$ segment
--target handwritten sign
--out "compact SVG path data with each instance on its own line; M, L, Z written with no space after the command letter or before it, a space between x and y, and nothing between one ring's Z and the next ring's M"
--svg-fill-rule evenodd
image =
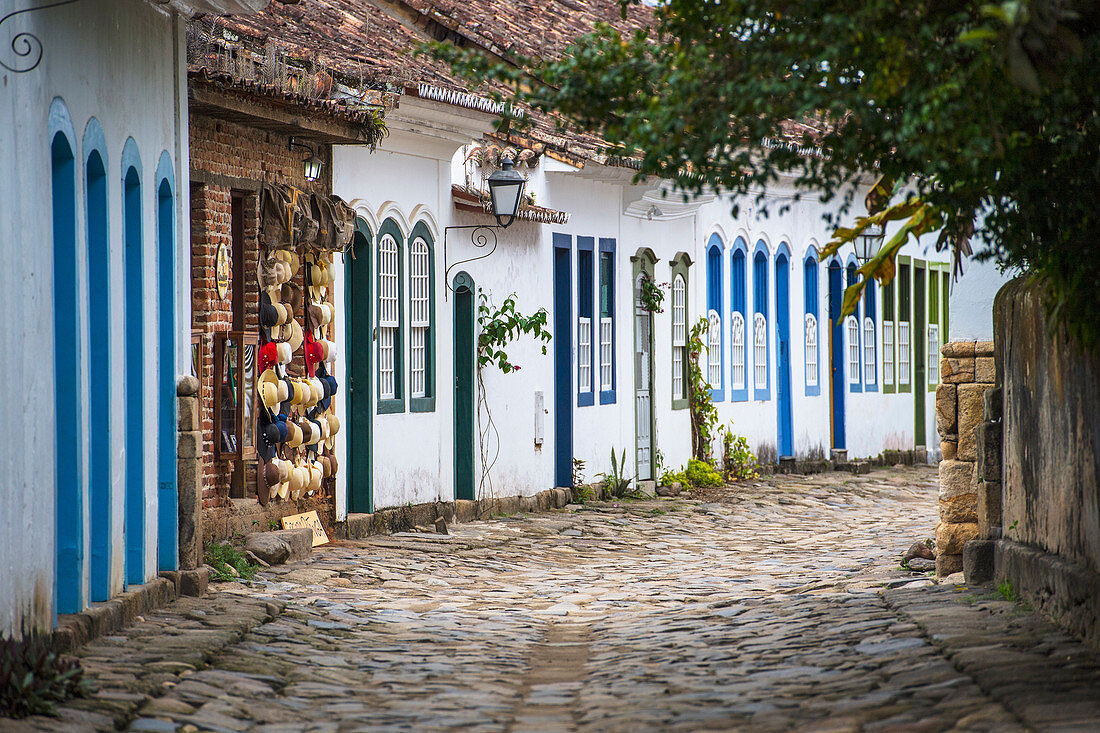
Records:
M305 513L283 517L281 521L284 529L299 528L310 528L313 532L313 539L312 546L327 544L329 539L321 523L316 510L312 510Z

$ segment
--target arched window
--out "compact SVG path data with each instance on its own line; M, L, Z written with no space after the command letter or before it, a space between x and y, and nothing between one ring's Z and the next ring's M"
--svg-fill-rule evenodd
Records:
M877 344L876 323L876 282L872 279L867 282L864 292L863 347L864 383L866 390L873 391L877 390L877 359L876 348Z
M731 310L731 399L738 401L748 400L746 365L746 313L746 245L744 240L739 237L735 240L731 253L731 271L730 288Z
M707 296L708 318L707 380L711 387L711 400L718 401L724 399L724 393L722 361L722 321L721 316L722 308L722 240L717 234L713 234L710 239L707 254Z
M770 377L768 339L768 281L767 268L768 254L764 242L760 240L757 244L753 260L754 318L754 398L758 400L770 400Z
M849 383L853 385L859 384L860 378L860 350L859 325L855 316L850 315L845 318L848 355L848 363Z
M687 400L685 389L685 369L687 364L686 343L686 284L684 278L678 274L674 279L672 290L672 358L673 400Z
M861 335L862 331L861 302L857 300L854 312L851 316L853 321L845 320L848 343L849 368L848 379L851 392L861 392L863 383L862 366ZM860 278L854 261L850 261L846 268L846 282L848 287L856 285ZM854 339L852 328L854 321ZM855 356L853 361L853 347Z
M78 296L80 292L77 247L75 136L63 104L59 98L51 108L51 118L68 129L56 129L50 142L51 156L51 193L53 252L54 362L54 391L56 452L54 497L56 502L55 531L56 612L66 614L79 612L83 607L82 587L84 552L81 449L83 416L80 406L81 356Z
M767 319L762 313L754 313L754 351L755 379L756 384L766 384L767 378Z
M804 263L803 275L804 287L805 325L804 332L805 374L806 395L820 395L818 344L818 263L816 249L811 245L808 249Z
M410 412L434 411L435 383L434 299L434 253L433 240L427 225L420 221L413 229L410 235L409 256L409 329L410 351Z
M804 337L806 382L806 387L818 387L819 370L818 359L818 328L817 317L812 313L805 313Z
M403 235L393 219L385 221L379 230L378 245L378 354L379 413L403 412L404 406L402 350L403 345L401 293L402 247Z

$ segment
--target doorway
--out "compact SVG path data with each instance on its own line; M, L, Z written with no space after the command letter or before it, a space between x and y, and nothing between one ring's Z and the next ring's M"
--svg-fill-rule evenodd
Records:
M353 256L346 260L346 285L345 300L348 326L347 395L349 422L347 440L349 467L347 482L348 512L353 513L370 513L374 512L373 497L372 424L373 410L372 384L373 328L371 309L373 301L373 284L370 266L373 236L365 221L358 219L353 240Z
M843 299L843 270L837 261L833 259L828 268L828 280L829 284L828 305L830 328L829 348L830 358L830 388L832 448L842 450L846 448L845 425L845 410L844 345L843 322L841 311Z
M570 262L571 258L571 237L554 234L554 309L553 332L555 384L554 407L554 429L555 441L554 466L555 486L569 488L572 484L573 433L572 418L572 350L571 327L572 323Z
M453 280L454 304L454 371L455 375L454 412L454 461L455 479L454 492L456 500L473 500L475 496L474 486L475 386L476 382L474 328L476 307L474 282L469 274L460 271Z
M914 351L913 386L915 417L914 435L916 448L918 452L926 448L925 393L926 348L926 327L927 323L926 304L926 289L925 285L926 271L924 262L914 262L913 306L914 310L914 329L912 337Z
M652 314L642 303L642 284L645 276L642 271L635 276L634 287L635 338L634 344L635 366L636 467L636 474L639 480L653 480L653 434L652 381Z
M793 456L793 427L790 350L789 261L785 254L780 253L775 260L776 304L776 319L778 350L777 401L777 419L778 425L777 444L779 456Z

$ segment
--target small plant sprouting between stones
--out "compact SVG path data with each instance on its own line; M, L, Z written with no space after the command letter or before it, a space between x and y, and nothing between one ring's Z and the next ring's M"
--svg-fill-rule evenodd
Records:
M756 456L749 446L747 439L743 436L735 435L732 430L731 426L725 426L719 430L722 436L723 452L723 467L727 481L742 481L758 477L757 470L758 466Z
M251 581L257 570L257 566L250 562L241 550L228 543L213 543L206 548L204 561L214 569L211 579L217 581L225 582L234 580L238 578L245 581Z
M572 484L572 488L576 488L582 486L585 482L585 477L586 461L578 458L572 458L572 473L571 478Z
M613 498L622 498L628 495L629 490L632 479L626 475L626 452L624 447L621 453L621 457L617 457L614 448L611 448L611 468L609 472L597 475L601 478L604 487Z
M1010 580L1006 579L999 584L996 589L1003 599L1007 601L1014 602L1019 600L1017 595Z
M709 463L691 457L686 468L677 473L667 472L662 477L660 482L664 485L670 485L674 483L679 483L683 486L693 488L722 486L724 482L723 478Z
M91 691L91 686L84 676L84 670L76 659L58 654L52 648L48 638L33 633L20 639L7 638L0 640L0 715L13 718L21 718L31 715L52 715L56 713L56 704L73 698L87 696Z

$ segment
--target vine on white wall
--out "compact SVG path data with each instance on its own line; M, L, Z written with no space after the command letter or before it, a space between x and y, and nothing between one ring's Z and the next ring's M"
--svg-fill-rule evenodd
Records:
M547 329L548 313L543 307L528 317L516 310L516 293L511 293L499 307L495 307L489 295L479 288L477 355L477 383L478 387L477 416L481 469L477 498L483 498L486 485L492 497L491 470L499 456L499 435L492 418L483 378L483 370L495 366L506 374L521 370L520 366L510 359L504 348L526 333L542 342L541 353L547 354L547 344L553 337Z

